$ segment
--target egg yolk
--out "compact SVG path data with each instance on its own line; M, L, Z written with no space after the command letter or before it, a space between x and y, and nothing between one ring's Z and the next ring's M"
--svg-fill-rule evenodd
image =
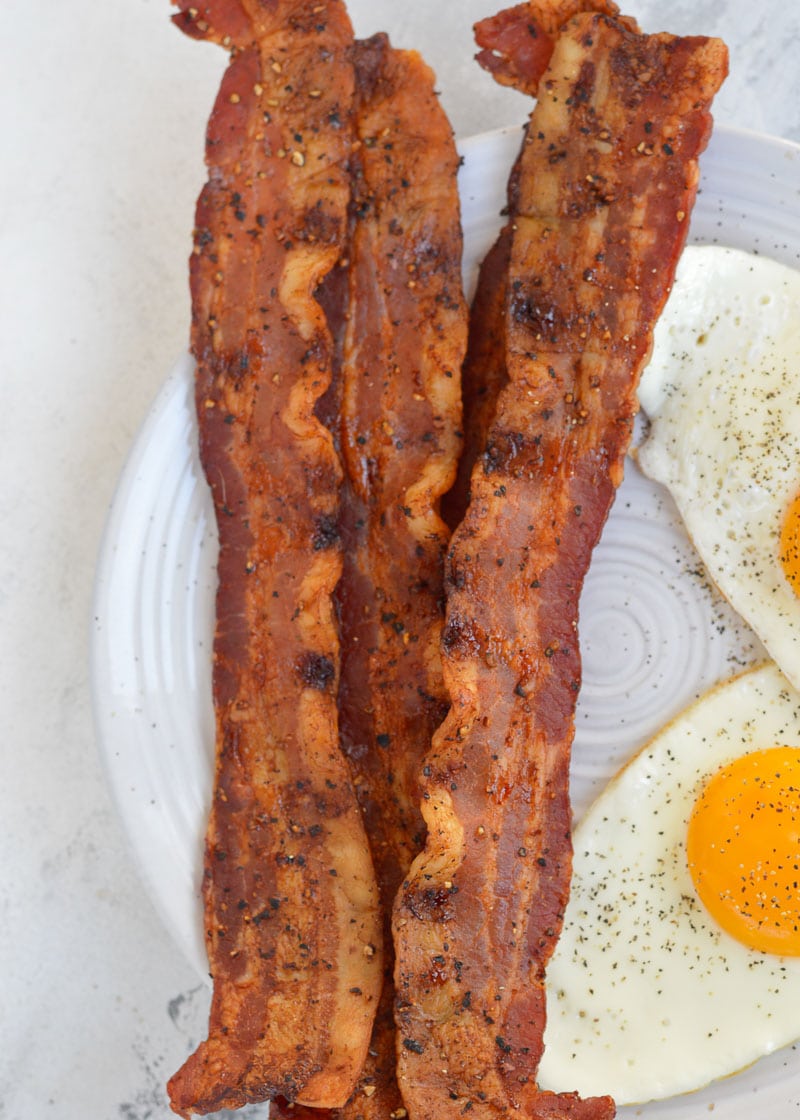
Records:
M787 510L781 527L780 542L780 561L785 577L789 582L796 594L800 595L800 493L792 501Z
M753 949L781 955L800 956L800 747L778 747L743 755L716 773L709 781L696 803L688 826L687 853L690 872L699 897L716 922L740 942Z

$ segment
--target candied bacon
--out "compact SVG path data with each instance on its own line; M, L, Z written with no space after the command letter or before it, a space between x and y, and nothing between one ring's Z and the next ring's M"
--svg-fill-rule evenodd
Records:
M220 538L219 581L213 675L217 738L213 797L206 838L204 893L206 937L213 988L208 1037L168 1083L172 1106L180 1115L231 1108L277 1095L319 1106L339 1106L349 1097L364 1062L382 983L382 930L377 887L348 762L339 748L336 701L340 657L332 597L342 564L338 525L341 467L331 435L314 413L330 381L333 343L322 309L313 294L340 259L346 238L354 81L351 26L340 0L278 0L268 5L251 0L216 0L194 8L183 2L176 20L188 31L233 48L208 128L208 181L199 199L191 277L197 409L201 458L212 492Z
M434 76L416 53L391 49L385 34L356 45L356 129L359 145L354 160L351 235L347 253L349 286L346 316L332 309L331 319L345 322L341 362L327 414L340 417L339 436L345 472L342 500L343 575L337 590L342 650L339 702L342 743L350 762L364 815L386 919L386 975L367 1062L352 1099L333 1114L341 1120L385 1120L403 1106L395 1076L394 995L389 917L396 891L425 838L420 808L419 772L432 735L447 710L438 648L443 620L443 559L450 535L438 514L439 499L452 483L459 449L460 404L459 371L466 343L466 311L461 282L461 238L457 184L458 157L448 121L434 92ZM320 1115L276 1102L274 1115L287 1118Z
M697 159L711 132L709 105L728 67L724 45L717 40L641 34L603 13L576 14L558 35L524 139L514 189L504 327L505 362L483 450L471 473L469 506L453 537L446 568L447 611L441 651L451 707L426 760L422 802L429 840L399 893L394 915L399 1085L412 1120L453 1120L468 1113L478 1120L508 1116L606 1118L615 1112L612 1100L542 1092L535 1083L545 1021L543 973L560 929L571 869L568 768L580 671L577 629L579 595L590 557L621 477L636 406L636 383L686 235L698 179Z

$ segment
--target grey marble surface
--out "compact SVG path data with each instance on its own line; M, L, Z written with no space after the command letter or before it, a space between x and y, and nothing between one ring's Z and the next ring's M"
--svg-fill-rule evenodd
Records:
M3 1120L161 1120L169 1115L163 1085L204 1029L208 992L171 942L135 873L106 788L92 725L87 654L93 572L107 509L127 450L170 365L187 344L189 316L186 267L194 200L203 179L202 151L205 122L225 60L215 47L190 42L169 24L167 0L5 0L0 48L0 168L0 369L3 391L0 509L0 680L3 719L0 782L0 1113ZM720 34L731 46L731 75L716 104L717 121L800 141L800 5L794 0L635 0L628 9L647 30ZM471 23L492 10L481 0L352 0L350 10L359 35L387 29L397 45L418 47L437 71L442 99L460 137L524 119L526 105L515 93L497 88L472 62Z

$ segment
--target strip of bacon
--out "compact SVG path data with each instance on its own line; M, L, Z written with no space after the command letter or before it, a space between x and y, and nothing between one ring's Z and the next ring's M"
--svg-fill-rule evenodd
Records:
M685 237L698 179L697 159L711 132L709 104L727 69L726 48L717 40L640 35L606 15L583 14L570 21L558 38L523 145L512 230L505 325L507 385L500 390L484 453L472 473L470 504L447 557L448 608L443 643L445 681L453 704L427 759L422 803L429 837L398 898L394 922L401 1092L413 1120L508 1117L610 1117L611 1100L541 1092L535 1083L545 1020L543 973L561 924L571 867L568 767L580 673L577 628L579 594L589 561L620 479L636 406L635 390Z
M507 382L505 343L505 294L512 229L511 220L505 224L492 248L482 263L470 311L468 348L462 372L464 451L459 463L456 485L446 497L443 508L447 522L454 529L464 517L469 500L469 482L475 462L485 447L488 430L500 390ZM539 82L549 63L559 31L568 19L582 12L596 12L616 17L633 32L639 30L634 20L621 16L612 0L552 0L548 3L531 0L478 22L474 29L476 41L482 49L476 56L477 61L501 84L535 96ZM517 162L509 179L508 212L513 215L518 209L516 196L519 167Z
M183 3L177 21L189 31L233 48L208 129L209 180L200 197L191 274L196 391L202 461L211 487L221 540L214 663L217 753L213 800L207 834L204 891L207 945L214 984L208 1038L168 1083L173 1108L182 1115L231 1108L277 1095L325 1107L341 1105L351 1093L365 1058L382 982L381 923L377 889L356 794L338 740L336 698L339 652L332 597L342 564L337 525L341 467L330 435L314 412L330 381L332 340L315 292L342 254L346 236L354 86L351 28L341 0L215 1L195 9Z
M443 618L443 560L450 535L438 514L439 499L452 483L460 444L459 372L466 344L466 310L461 281L461 237L457 188L458 157L449 123L434 92L434 75L415 52L392 50L384 34L356 45L358 155L353 163L354 185L352 234L349 249L349 296L340 385L341 445L344 464L343 519L344 572L337 591L342 641L342 667L339 699L342 742L351 764L364 814L386 918L386 970L384 988L367 1062L355 1093L344 1109L326 1115L348 1120L386 1120L403 1107L396 1078L393 966L389 922L392 904L403 877L425 841L418 776L433 733L447 711L439 649ZM311 1111L277 1108L277 1117L313 1117Z

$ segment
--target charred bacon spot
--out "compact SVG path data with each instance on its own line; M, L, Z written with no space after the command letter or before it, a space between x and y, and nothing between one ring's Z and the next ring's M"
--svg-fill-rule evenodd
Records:
M596 65L592 60L586 59L582 64L576 81L573 87L572 104L579 105L584 105L590 102L596 86Z
M564 213L570 218L576 219L606 207L616 200L616 187L602 174L593 171L581 181L576 183L569 199L566 203Z
M559 341L559 336L564 330L566 325L556 303L544 296L537 295L534 289L540 285L533 284L529 290L518 289L511 294L510 313L514 321L532 333L535 339L555 344Z
M454 614L448 621L442 633L442 646L444 651L448 656L464 658L475 655L480 651L481 645L480 639L471 620Z
M423 921L439 923L451 920L453 916L453 909L451 898L453 892L451 887L440 886L430 887L408 892L406 896L406 902L413 915Z
M486 476L496 473L510 474L512 466L525 449L526 441L524 433L516 432L497 432L488 444L483 457L483 467Z
M305 211L292 235L299 241L306 241L314 243L335 244L341 241L341 222L338 216L325 209L321 200Z
M334 680L336 673L335 667L331 659L324 655L308 651L301 659L298 670L305 685L324 692Z
M333 547L339 542L339 530L337 522L335 518L328 515L324 515L317 519L312 545L314 551L322 551Z

